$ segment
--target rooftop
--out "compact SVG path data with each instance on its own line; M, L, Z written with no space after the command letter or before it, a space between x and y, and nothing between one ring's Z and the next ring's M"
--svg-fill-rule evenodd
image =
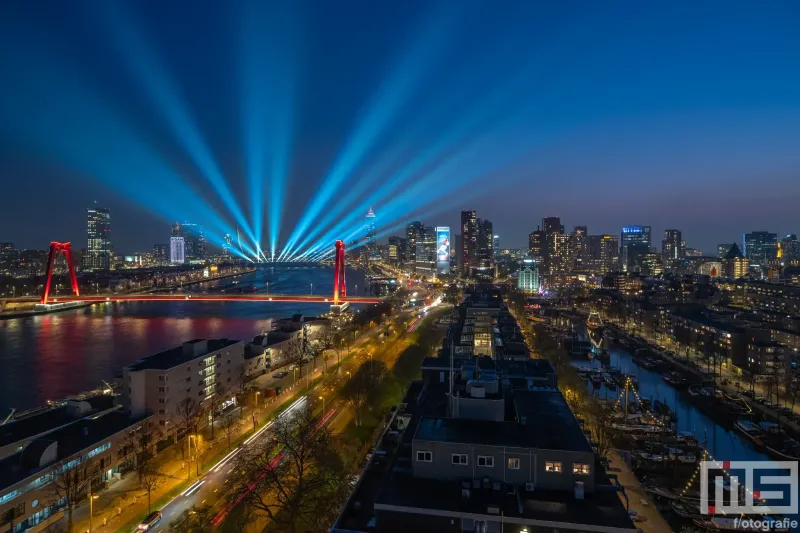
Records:
M44 451L54 442L58 442L57 460L60 461L82 451L104 443L111 436L139 422L130 418L120 411L114 411L95 417L90 417L61 428L33 441L21 451L0 460L0 487L6 488L40 471L44 471L51 465L39 466L40 459Z
M166 370L180 365L206 355L212 352L217 351L241 342L241 341L229 339L194 339L177 347L143 358L128 367L129 371L154 370Z

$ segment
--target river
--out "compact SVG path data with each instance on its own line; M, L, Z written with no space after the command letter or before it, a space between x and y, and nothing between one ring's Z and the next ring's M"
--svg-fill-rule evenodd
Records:
M230 338L248 341L269 327L271 319L299 313L312 316L327 312L330 304L258 302L132 302L101 304L86 308L24 318L0 320L0 419L4 418L10 408L29 409L72 394L101 386L104 380L111 380L127 365L141 358L178 345L194 338ZM264 265L254 272L240 276L187 287L187 291L235 292L281 294L333 294L333 267L320 266ZM348 294L364 294L364 274L358 271L347 271Z

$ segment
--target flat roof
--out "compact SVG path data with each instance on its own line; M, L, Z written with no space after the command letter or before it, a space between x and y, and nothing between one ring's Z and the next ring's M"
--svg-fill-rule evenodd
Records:
M42 467L38 466L41 455L47 447L55 441L58 442L57 461L67 458L81 451L101 444L115 434L142 421L132 419L120 411L113 411L99 416L86 418L77 423L66 426L33 441L21 451L0 460L0 485L3 489L15 484L36 473L47 470L52 464L47 465Z
M416 440L472 444L592 453L591 448L583 432L559 392L551 389L540 391L514 391L512 399L520 421L497 421L439 417L421 417L414 438Z
M74 400L78 402L82 401L89 403L92 408L90 413L77 416L71 413L66 403L55 407L49 408L19 419L12 420L5 424L0 426L0 446L5 446L57 429L62 426L72 423L86 416L113 407L114 403L114 397L110 395L99 395L80 400Z
M133 364L128 366L128 370L135 371L152 369L157 370L166 370L203 356L215 351L220 350L240 342L239 340L225 339L193 339L180 346L143 358ZM208 349L198 354L193 351L185 349L186 345L199 343L200 342L208 342L207 348Z
M488 515L487 508L490 504L498 506L504 517L548 522L547 528L557 527L554 523L600 526L635 531L635 527L615 490L597 490L581 500L576 499L572 491L556 491L537 489L533 492L527 492L518 487L519 495L511 494L501 485L500 491L489 488L470 488L470 498L463 498L461 483L457 481L417 478L406 472L396 472L382 486L376 498L376 505L390 505L403 507Z

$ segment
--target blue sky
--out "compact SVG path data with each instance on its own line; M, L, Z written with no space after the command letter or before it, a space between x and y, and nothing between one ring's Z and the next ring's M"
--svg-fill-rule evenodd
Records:
M542 216L559 215L567 227L587 224L591 233L618 233L621 225L650 224L656 237L667 227L682 229L688 246L714 251L716 243L738 240L744 230L799 232L800 166L800 8L795 2L613 2L449 1L169 2L13 1L0 7L0 176L6 201L0 213L0 240L37 248L56 238L85 244L85 208L94 201L114 209L114 238L121 252L144 250L167 239L170 220L188 220L206 225L216 240L238 227L264 248L328 246L330 239L357 231L370 204L384 228L416 219L435 225L458 226L458 211L471 208L492 221L505 246L522 247Z

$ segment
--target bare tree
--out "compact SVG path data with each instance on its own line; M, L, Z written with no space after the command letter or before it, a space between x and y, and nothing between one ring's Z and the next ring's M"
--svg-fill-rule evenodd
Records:
M146 465L139 477L139 484L142 489L146 491L147 495L148 509L149 514L151 510L151 493L155 490L162 480L162 474L154 467L150 465Z
M126 466L136 471L138 479L141 483L142 474L149 462L156 453L156 445L157 437L150 422L145 421L133 430L129 432L124 442L123 447Z
M237 476L227 495L230 501L242 502L249 511L270 521L276 529L292 533L309 530L320 530L320 521L328 521L327 526L347 495L346 476L336 452L330 429L320 425L309 408L291 417L280 417L272 427L272 439L261 439L236 458L236 470L242 474Z
M356 372L344 385L341 392L342 396L354 412L357 426L361 426L363 409L374 397L380 383L386 375L386 366L382 361L370 360L363 363Z
M300 339L291 339L288 343L284 353L287 361L291 367L299 369L302 378L303 365L307 357L307 350L304 342Z
M222 415L219 421L219 426L227 440L228 451L230 451L232 438L240 424L240 420L236 418L233 414L229 412Z
M198 422L202 414L202 409L200 404L192 398L187 397L180 401L176 407L177 425L179 430L183 435L186 440L186 448L181 448L183 458L186 459L187 451L191 445L191 436L196 435ZM190 474L190 459L187 463L187 478ZM192 456L189 452L189 460Z
M78 505L89 493L92 481L98 477L99 469L95 461L77 458L70 461L65 460L56 465L53 471L53 480L50 487L53 500L62 504L67 516L67 533L72 533L73 527L73 512Z
M210 437L213 441L215 434L215 423L223 407L223 405L226 399L226 389L221 383L217 383L213 394L208 399L207 406L210 419L211 433Z

